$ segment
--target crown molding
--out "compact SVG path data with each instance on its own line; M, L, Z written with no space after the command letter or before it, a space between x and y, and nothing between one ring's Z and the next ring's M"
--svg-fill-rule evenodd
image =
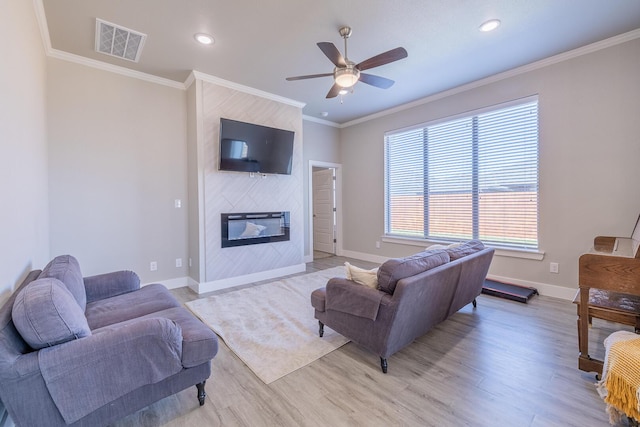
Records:
M632 31L565 52L522 66L500 73L466 84L428 96L424 98L366 116L347 122L340 124L339 128L345 128L375 119L403 111L447 97L476 88L503 80L565 61L584 55L640 38L640 28Z
M142 80L178 89L185 90L184 84L182 83L133 70L123 67L84 57L55 49L52 48L51 43L46 16L42 0L33 0L34 8L43 43L46 56L91 67Z
M49 35L48 25L46 20L46 16L43 5L42 0L33 0L34 10L36 18L42 39L44 49L47 56L51 50L51 43Z
M296 107L301 109L307 104L302 102L294 100L277 95L240 84L217 77L195 70L193 70L189 77L184 81L184 87L187 88L192 84L195 79L201 80L206 82L225 87L249 94L264 98Z
M48 55L50 57L63 60L98 69L149 82L170 87L176 89L185 90L184 84L176 81L141 72L123 67L88 58L74 54L54 49L51 49Z
M302 119L339 128L345 128L403 111L466 91L545 67L600 50L640 38L640 29L631 31L522 66L444 91L404 104L347 122L341 124L305 115ZM197 79L275 101L294 106L302 109L306 104L302 102L283 97L216 77L194 70L183 83L96 60L57 50L52 48L46 17L42 0L33 0L34 8L42 39L45 52L47 56L111 72L178 89L185 90Z
M303 115L303 120L307 121L314 122L324 125L333 127L337 128L339 128L342 126L338 123L334 122L314 117L313 116Z

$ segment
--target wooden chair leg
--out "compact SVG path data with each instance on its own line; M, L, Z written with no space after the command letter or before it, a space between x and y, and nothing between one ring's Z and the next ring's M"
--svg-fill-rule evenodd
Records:
M197 390L198 391L197 395L200 407L201 406L203 406L205 402L206 394L205 389L205 385L206 381L203 381L203 382L196 384Z
M387 360L388 359L380 357L381 365L382 372L386 374L388 369L388 365Z

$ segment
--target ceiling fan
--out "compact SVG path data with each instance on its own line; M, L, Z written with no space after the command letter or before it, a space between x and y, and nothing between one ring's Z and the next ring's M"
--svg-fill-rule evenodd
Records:
M387 89L393 85L395 81L382 77L361 72L362 71L387 64L408 57L407 51L403 48L399 47L377 55L357 64L349 60L347 54L347 39L351 36L352 32L351 28L346 26L339 29L339 34L344 40L344 57L332 42L320 42L316 44L335 66L333 72L329 73L316 74L291 77L286 78L287 81L301 80L329 76L334 76L334 84L326 95L326 98L334 98L343 91L352 87L359 81L380 88Z

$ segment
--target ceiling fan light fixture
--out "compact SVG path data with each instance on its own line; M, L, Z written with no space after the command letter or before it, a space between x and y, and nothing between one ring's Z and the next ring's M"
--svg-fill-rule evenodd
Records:
M360 73L359 69L348 67L346 68L339 68L335 70L334 75L334 79L336 84L343 88L349 88L355 85L359 79Z
M210 35L203 33L198 33L194 35L195 40L201 44L205 45L209 45L214 43L214 38Z
M489 32L494 30L500 26L501 22L499 19L492 19L485 22L480 25L479 30L482 32Z

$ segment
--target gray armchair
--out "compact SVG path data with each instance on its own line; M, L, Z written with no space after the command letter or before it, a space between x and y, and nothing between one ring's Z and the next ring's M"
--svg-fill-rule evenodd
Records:
M67 255L56 258L41 271L32 271L21 285L0 309L0 397L16 425L35 426L54 426L58 425L91 426L107 425L156 401L196 384L199 403L204 405L205 397L204 384L210 373L210 361L217 354L218 344L216 335L180 305L164 286L158 284L141 287L138 276L134 272L124 271L83 278L77 260Z

